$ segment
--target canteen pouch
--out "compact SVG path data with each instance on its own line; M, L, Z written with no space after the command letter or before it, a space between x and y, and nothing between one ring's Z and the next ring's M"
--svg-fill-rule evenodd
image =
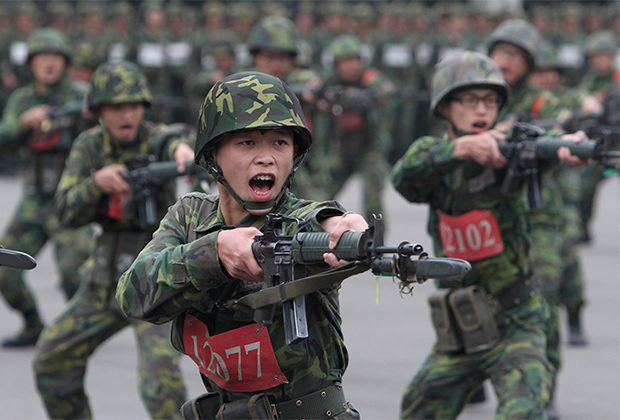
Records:
M429 296L428 300L431 310L431 316L437 339L437 350L441 352L454 352L463 349L463 344L455 328L454 318L450 309L448 299L452 291L449 289L441 289L435 291Z
M271 405L266 395L262 393L258 394L255 394L248 398L243 399L224 404L220 408L216 415L216 420L276 420L276 417L272 414Z
M500 341L499 333L492 308L486 294L485 290L477 286L470 286L470 287L454 290L449 297L449 303L454 315L462 342L466 353L475 353L485 351L494 347Z
M186 420L216 420L216 415L221 404L219 394L217 393L204 393L184 403L180 410L181 416Z

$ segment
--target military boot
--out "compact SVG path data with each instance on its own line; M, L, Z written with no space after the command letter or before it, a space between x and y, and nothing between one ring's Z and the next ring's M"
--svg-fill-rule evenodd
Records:
M572 346L587 346L587 340L583 332L581 327L580 314L580 308L575 309L568 310L569 335L568 344Z
M24 329L14 336L4 339L2 343L2 347L11 348L35 346L37 340L43 329L43 325L37 312L35 312L28 314L24 314L25 321L25 325Z

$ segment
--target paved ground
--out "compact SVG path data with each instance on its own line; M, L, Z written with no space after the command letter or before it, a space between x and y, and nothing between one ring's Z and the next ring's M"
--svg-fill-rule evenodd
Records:
M386 277L377 281L368 273L345 281L341 299L344 329L351 360L345 379L345 391L348 398L360 411L365 419L395 419L398 415L402 391L427 354L434 339L426 299L433 286L429 283L417 286L413 295L401 297L396 284ZM612 178L604 183L598 197L592 245L579 249L587 284L587 305L583 320L591 344L585 348L563 347L564 367L560 374L557 400L562 419L620 419L620 196L620 178ZM86 379L86 385L95 419L142 419L148 417L136 390L136 348L132 332L128 329L115 336L103 345L91 359ZM14 351L0 349L0 419L42 419L45 414L35 388L31 367L33 349ZM389 187L385 190L387 230L386 243L395 244L403 240L419 243L430 250L430 240L425 231L426 210L424 206L408 204ZM47 248L37 257L38 267L27 274L27 281L35 294L45 320L49 322L60 313L64 302L58 286L57 274L51 259L51 249ZM0 195L4 205L0 211L0 227L4 226L13 209L20 191L19 180L4 177L0 182ZM488 386L489 401L466 409L460 419L492 419L496 400ZM0 305L0 338L12 334L20 327L20 320L3 301ZM190 396L203 392L196 370L189 358L184 358L182 366ZM344 205L353 210L360 210L359 183L353 179L339 199Z

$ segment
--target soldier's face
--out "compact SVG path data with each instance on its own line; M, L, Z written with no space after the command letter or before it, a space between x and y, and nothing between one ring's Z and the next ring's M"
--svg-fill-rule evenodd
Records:
M292 133L284 128L264 131L254 130L231 134L221 141L212 153L213 160L220 166L224 177L234 191L243 201L264 202L273 199L280 193L288 176L292 169L295 149ZM238 205L225 188L218 188L223 202L234 206ZM258 214L267 213L270 209L258 211L252 210L251 214Z
M129 142L136 139L140 125L144 116L145 108L143 103L122 103L120 104L106 104L101 107L99 116L103 124L113 137L121 141Z
M614 59L613 54L608 54L602 53L600 54L595 54L588 57L588 63L589 67L593 69L597 75L602 76L606 76L610 74L613 70L613 61Z
M528 77L528 84L536 87L546 91L553 91L561 85L562 79L560 73L557 71L552 69L550 70L543 70L532 72Z
M491 129L497 118L499 110L497 105L489 106L486 102L497 104L498 95L494 90L477 88L462 91L454 95L454 100L448 101L442 101L439 109L441 113L455 125L458 130L469 133L478 134ZM476 103L472 106L475 101Z
M51 53L41 53L33 56L30 63L34 78L36 82L46 85L49 85L57 82L62 76L66 66L66 61L65 57L59 54Z
M506 43L499 43L493 50L490 55L490 57L495 63L501 72L504 79L509 85L513 85L527 74L529 70L528 63L524 51L514 45Z
M255 64L258 71L283 79L293 70L293 57L289 54L284 52L263 50L256 53L254 57Z
M346 58L339 60L336 64L336 69L339 76L342 81L349 82L353 82L357 80L362 72L362 63L360 57L352 57L350 58Z

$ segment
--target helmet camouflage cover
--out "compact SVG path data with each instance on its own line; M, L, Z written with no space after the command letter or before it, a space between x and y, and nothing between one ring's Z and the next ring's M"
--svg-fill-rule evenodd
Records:
M487 40L488 52L490 55L497 44L503 42L514 45L524 50L527 54L531 68L534 68L537 49L541 39L539 32L532 24L522 19L511 19L502 23L495 29Z
M335 62L343 59L356 57L360 57L362 52L362 45L360 41L355 35L339 35L330 45L329 49L333 56Z
M430 114L439 117L441 117L437 110L439 103L448 97L456 91L463 88L490 88L496 91L502 99L500 107L507 102L510 91L499 70L493 61L488 57L480 53L469 51L464 51L450 56L437 64L433 73L431 84L431 99Z
M91 87L88 97L88 108L92 110L97 107L104 104L134 103L141 102L148 106L151 102L152 98L146 78L141 70L136 64L126 61L120 61L118 62L107 62L100 65L96 70L93 75L90 83Z
M250 35L250 53L255 54L261 50L267 50L284 52L296 56L298 52L297 49L297 32L294 23L286 17L273 15L265 17L255 25Z
M599 54L608 54L615 55L617 47L616 37L613 31L609 30L600 30L587 36L584 43L584 52L586 56L589 56Z
M43 53L53 53L62 55L66 58L67 62L71 62L71 49L68 41L63 33L53 28L41 28L33 31L27 39L28 53L27 59L29 63L33 56Z
M296 134L295 141L298 147L297 156L303 156L310 147L312 140L311 135L306 125L301 106L298 99L289 87L279 79L273 76L258 72L240 72L219 80L208 93L200 109L195 154L197 164L207 151L213 146L223 134L244 130L289 127L294 129Z
M277 77L258 72L244 72L234 74L218 81L208 93L200 109L195 150L195 162L207 167L212 174L245 209L264 209L273 208L285 195L289 185L312 142L312 137L306 125L300 103L290 88ZM282 189L275 198L265 202L249 202L241 199L227 182L221 170L208 153L224 134L238 132L244 130L264 130L290 127L294 132L294 141L297 148L292 168Z

